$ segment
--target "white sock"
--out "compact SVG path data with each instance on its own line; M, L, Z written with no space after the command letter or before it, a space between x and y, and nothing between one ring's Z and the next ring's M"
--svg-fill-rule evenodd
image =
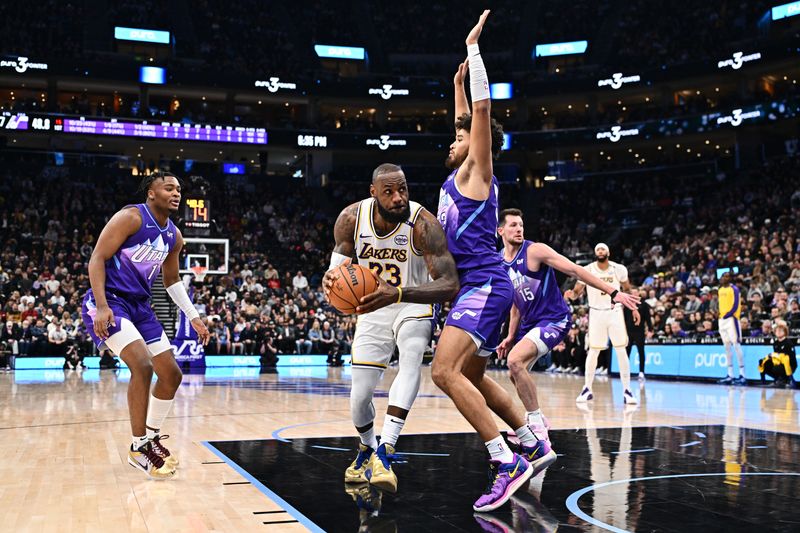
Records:
M359 432L361 443L367 446L373 450L376 450L378 446L377 440L375 434L374 427L373 425L370 429L365 432Z
M150 440L158 433L164 421L170 410L174 399L166 400L159 399L151 394L149 401L146 421L146 425L148 429L147 436Z
M146 435L144 436L132 436L132 448L133 450L137 450L146 444L147 444L148 440L147 436Z
M615 347L614 352L618 359L620 378L623 386L623 390L630 390L630 364L625 347Z
M733 370L733 366L729 364L727 372L727 377L729 378L733 378L734 375Z
M597 367L598 358L599 354L599 350L594 349L590 349L588 352L585 365L585 387L591 390L595 372Z
M537 437L533 433L527 424L515 429L516 435L524 446L531 446L535 445L537 441Z
M541 411L540 409L536 409L538 410L528 412L526 413L527 423L530 425L545 426Z
M740 366L739 369L740 377L743 378L745 377L745 371L744 366Z
M403 419L387 414L385 417L381 435L381 444L388 444L394 447L404 426L405 422Z
M508 447L502 436L499 436L485 443L486 447L490 454L491 460L498 461L502 463L511 463L514 459L514 454Z

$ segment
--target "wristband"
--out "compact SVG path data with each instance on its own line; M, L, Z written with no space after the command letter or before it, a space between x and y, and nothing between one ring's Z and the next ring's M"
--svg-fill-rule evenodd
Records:
M619 292L618 290L614 290L610 295L612 302L613 302L615 297L617 296Z
M394 303L401 303L402 297L402 287L397 286L398 293L398 297L396 302Z
M186 316L189 321L199 317L199 313L193 304L187 293L186 288L181 281L178 281L165 289L173 301L181 310Z
M332 270L342 264L347 260L351 258L342 254L335 252L331 253L331 261L328 270Z
M480 101L490 99L490 93L488 77L479 49L478 43L467 45L467 49L470 75L470 90L472 102Z

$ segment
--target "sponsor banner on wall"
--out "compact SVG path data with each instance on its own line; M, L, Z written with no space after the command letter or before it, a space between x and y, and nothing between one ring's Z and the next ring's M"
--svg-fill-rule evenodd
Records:
M727 355L723 345L705 344L686 344L684 345L645 345L646 358L645 363L645 370L647 375L669 376L699 378L723 378L727 376ZM773 351L770 345L742 345L746 379L756 380L761 378L758 370L758 361ZM631 374L638 374L639 370L638 348L634 348L630 357ZM616 353L612 359L611 372L620 372ZM738 361L734 361L734 372L738 377ZM795 376L800 378L800 372L796 372Z

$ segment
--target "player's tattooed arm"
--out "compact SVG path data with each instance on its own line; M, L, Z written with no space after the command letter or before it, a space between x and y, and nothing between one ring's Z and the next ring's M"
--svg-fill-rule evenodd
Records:
M355 252L355 238L354 234L357 220L359 203L357 202L345 208L340 214L335 222L334 231L335 245L332 253L342 255L348 258L343 264L349 264ZM327 298L327 296L337 277L332 268L326 273L323 279L323 290Z
M356 310L358 314L368 313L398 302L431 304L449 301L458 293L460 286L455 262L447 247L445 234L436 218L426 210L422 210L415 224L412 237L416 247L423 253L432 281L416 287L393 287L380 278L377 290L361 298L360 303Z
M340 214L335 223L334 230L335 245L333 252L350 257L354 255L355 242L354 241L354 235L358 212L359 201L345 208Z
M456 296L460 288L459 279L455 262L447 247L446 237L438 220L427 210L422 210L415 225L413 236L414 242L423 254L430 275L433 281L418 286L403 289L402 301L417 303L437 303L450 300Z

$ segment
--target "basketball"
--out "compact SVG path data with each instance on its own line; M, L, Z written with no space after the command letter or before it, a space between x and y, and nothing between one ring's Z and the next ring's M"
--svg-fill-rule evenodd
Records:
M341 265L337 269L339 275L330 291L329 295L331 304L340 312L344 314L354 314L362 297L375 291L378 285L377 280L372 271L362 266L355 264Z

